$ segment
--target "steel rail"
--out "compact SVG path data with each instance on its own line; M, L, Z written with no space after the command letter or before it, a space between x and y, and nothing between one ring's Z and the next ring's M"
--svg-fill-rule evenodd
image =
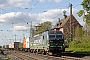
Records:
M34 60L40 60L39 59L32 56L30 56L19 52L12 52L11 54L12 54L22 60L27 60L29 58ZM23 57L26 57L26 58ZM26 58L27 58L27 59Z

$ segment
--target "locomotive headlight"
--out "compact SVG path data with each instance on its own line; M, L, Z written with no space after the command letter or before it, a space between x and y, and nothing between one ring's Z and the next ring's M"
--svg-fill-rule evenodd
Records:
M64 43L63 46L65 45Z
M50 46L49 42L48 45L49 46Z

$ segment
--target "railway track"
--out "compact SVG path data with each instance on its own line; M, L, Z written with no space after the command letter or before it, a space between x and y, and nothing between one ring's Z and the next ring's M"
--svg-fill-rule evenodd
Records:
M15 60L84 60L86 59L74 57L66 56L56 57L58 56L50 56L46 55L38 54L27 52L16 51L12 51L11 54L12 55L18 59Z
M31 53L27 52L26 54L26 52L23 54L27 55L31 56L31 55L38 59L39 60L86 60L84 59L75 57L65 56L58 57L56 56L51 56L39 54Z
M61 57L57 57L57 56L47 56L47 55L43 55L43 58L45 58L46 60L50 60L53 59L53 60L85 60L81 58L77 58L77 57L70 57L70 56L61 56ZM39 55L39 56L42 56L42 55ZM40 60L42 60L41 58ZM47 57L45 58L45 57ZM47 59L46 58L47 58Z
M62 55L61 60L85 60L85 59L74 57L67 56L63 56Z
M32 56L26 55L26 54L14 51L14 53L12 50L11 55L12 55L18 59L21 60L38 60L38 59Z

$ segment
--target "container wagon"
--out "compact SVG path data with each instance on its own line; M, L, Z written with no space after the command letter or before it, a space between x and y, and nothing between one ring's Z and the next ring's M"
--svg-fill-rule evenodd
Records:
M30 46L29 48L30 45L29 38L25 38L24 36L23 45L23 51L27 51L26 52L30 51Z
M9 44L9 49L13 50L17 50L19 47L20 42L13 42Z

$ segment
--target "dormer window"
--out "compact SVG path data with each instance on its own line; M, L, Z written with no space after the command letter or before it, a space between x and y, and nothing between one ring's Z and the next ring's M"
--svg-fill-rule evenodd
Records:
M62 24L61 22L60 25Z
M59 24L56 25L59 26Z

